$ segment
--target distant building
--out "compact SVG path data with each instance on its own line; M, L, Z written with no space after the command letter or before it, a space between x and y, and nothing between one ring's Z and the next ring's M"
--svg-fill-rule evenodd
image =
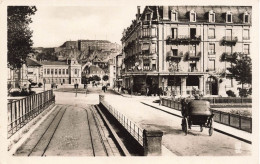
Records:
M64 47L68 49L70 48L73 49L78 49L78 41L67 41L60 47Z
M81 84L81 72L82 74L81 66L74 57L73 59L69 59L66 61L44 61L40 64L42 64L42 69L41 69L43 77L44 80L45 78L46 84L49 84L53 83L74 84Z
M104 40L78 40L78 46L79 50L83 51L84 50L95 50L112 51L119 51L121 50L121 46L119 44L115 43L111 43L110 41Z
M27 71L28 80L33 81L31 82L37 83L42 82L42 77L43 79L41 72L41 70L42 64L41 64L35 60L28 58L26 59Z
M116 65L115 63L116 67L116 84L114 85L118 85L122 86L122 74L121 76L122 70L122 64L123 58L122 54L120 54L116 56Z
M90 65L86 67L85 68L83 71L83 75L86 76L82 78L85 79L83 78L89 79L91 77L95 76L95 75L99 77L100 77L101 81L100 79L100 83L104 84L102 83L104 82L103 80L103 76L106 75L105 71L101 68L95 65Z
M116 83L116 58L115 56L109 60L108 65L109 75L109 79L110 87L114 87Z
M40 73L40 70L42 65L33 59L27 58L26 60L26 64L23 64L21 68L19 69L12 69L8 68L7 71L7 82L9 90L10 88L14 88L23 87L26 86L27 88L30 83L29 80L32 82L37 83L41 82L42 77Z

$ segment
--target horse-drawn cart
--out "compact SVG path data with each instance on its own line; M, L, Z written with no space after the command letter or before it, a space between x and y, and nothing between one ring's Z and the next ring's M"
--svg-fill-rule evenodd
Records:
M210 109L210 105L208 101L200 100L189 100L183 99L181 100L182 108L182 117L183 115L182 124L182 129L185 133L186 136L188 132L188 129L191 129L191 126L194 125L198 125L200 126L200 130L201 132L203 131L203 127L209 128L209 136L211 136L212 135L214 130L213 127L214 120L213 119L214 113L213 115Z

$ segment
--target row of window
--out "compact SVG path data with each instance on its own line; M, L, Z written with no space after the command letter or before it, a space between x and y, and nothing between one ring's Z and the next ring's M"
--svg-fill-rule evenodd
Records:
M215 28L209 28L208 31L208 39L215 39L216 35L215 34ZM250 33L249 29L243 29L243 34L242 32L243 38L243 40L249 40L250 38ZM178 29L176 28L171 28L172 39L177 39L178 37ZM190 38L195 38L197 37L196 32L196 28L190 28ZM231 37L232 39L232 29L226 29L226 35L227 37Z
M209 43L209 52L208 50L209 55L212 55L216 53L215 47L215 43ZM189 45L189 49L190 55L194 55L195 56L197 55L196 46L197 45ZM243 53L246 54L250 54L250 48L249 44L243 44ZM226 46L226 50L225 52L229 53L233 53L233 46ZM178 56L178 49L172 49L173 56Z
M44 74L48 74L47 75L51 74L55 74L55 75L59 74L59 75L63 74L64 75L65 74L65 70L66 70L66 74L68 74L68 69L44 69Z
M68 69L48 69L44 69L44 74L50 75L48 74L53 74L57 75L57 74L61 75L61 74L65 75L65 70L66 70L66 74L68 74ZM79 72L79 69L75 69L74 72L76 74L80 73Z
M66 81L65 79L49 78L47 78L46 81L48 83L53 83L51 82L56 83L65 83ZM80 81L80 79L74 79L76 80L72 79L71 82L74 83L79 83ZM68 82L68 79L67 81Z
M208 22L213 23L215 22L215 13L212 9L210 12L209 10L208 17ZM196 22L196 18L197 16L195 11L193 10L191 10L189 14L190 23L191 22ZM175 21L174 22L178 21L178 12L174 10L171 10L171 21ZM229 11L227 12L226 13L226 23L233 23L232 14L232 13L233 12ZM249 16L250 16L248 12L244 12L243 17L243 23L250 23L249 20ZM152 19L152 13L147 13L146 16L146 20L148 21Z
M51 78L46 78L46 82L49 83L53 83L51 82L56 83L64 83L67 81L65 79L61 79Z
M101 71L95 71L91 72L94 74L96 73L99 74L97 73L103 74L105 72Z

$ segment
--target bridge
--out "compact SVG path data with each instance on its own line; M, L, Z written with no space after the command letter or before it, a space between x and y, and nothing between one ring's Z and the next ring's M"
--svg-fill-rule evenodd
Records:
M199 126L192 128L186 136L181 128L181 116L180 111L164 102L160 105L152 102L159 99L158 97L132 96L119 93L113 90L103 92L101 87L88 87L87 92L83 87L76 90L72 87L60 88L43 92L41 89L36 90L38 94L18 99L10 99L8 103L8 152L14 156L148 156L152 155L161 156L247 156L252 155L252 134L250 131L215 122L215 130L213 135L209 136L207 130L200 132Z

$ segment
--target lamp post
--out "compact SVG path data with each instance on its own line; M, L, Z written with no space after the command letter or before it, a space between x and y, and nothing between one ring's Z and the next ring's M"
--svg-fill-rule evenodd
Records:
M163 76L162 81L162 85L163 95L164 97L164 84L165 80Z
M77 97L77 92L78 86L77 81L75 85L76 92L75 97Z
M44 93L45 91L45 86L46 80L47 79L43 78L44 88Z

